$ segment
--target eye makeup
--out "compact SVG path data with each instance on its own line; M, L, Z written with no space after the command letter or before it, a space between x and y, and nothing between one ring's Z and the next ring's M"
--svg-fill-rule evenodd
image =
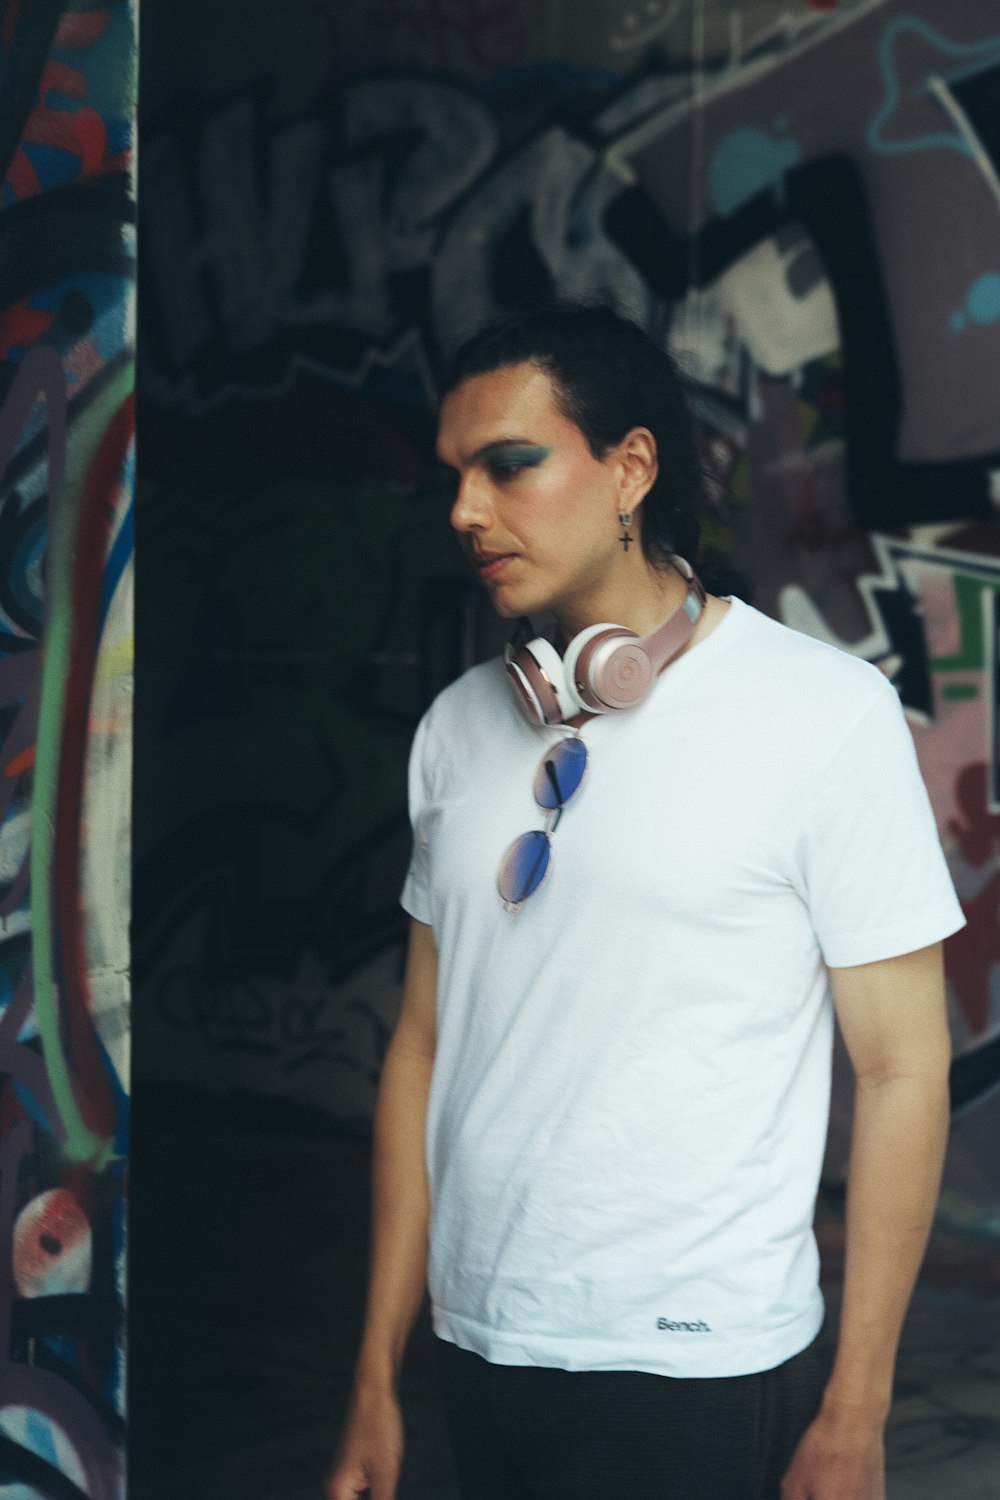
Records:
M524 469L534 469L543 463L554 451L553 447L526 441L501 439L484 445L467 460L467 466L480 465L488 471L493 478L501 481L513 478ZM456 489L460 479L459 471L440 460L435 469L436 483L444 490Z
M521 442L503 441L488 445L475 456L497 479L512 477L522 470L536 468L554 451L548 446Z

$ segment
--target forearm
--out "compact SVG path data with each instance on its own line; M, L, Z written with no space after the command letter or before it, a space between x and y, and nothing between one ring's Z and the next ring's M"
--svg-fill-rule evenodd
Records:
M844 1285L836 1359L824 1405L866 1411L876 1420L885 1420L891 1400L893 1373L900 1331L926 1245L938 1193L948 1120L947 1059L941 1056L933 1069L857 1079L848 1185Z
M396 1387L406 1342L422 1300L426 1283L429 1206L425 1160L424 1137L432 1057L407 1045L397 1032L386 1055L375 1118L373 1169L372 1243L368 1298L363 1336L356 1372L356 1386Z

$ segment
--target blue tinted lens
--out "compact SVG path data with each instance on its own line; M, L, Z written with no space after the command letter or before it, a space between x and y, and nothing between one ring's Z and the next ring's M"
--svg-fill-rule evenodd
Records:
M497 881L502 900L509 905L517 905L523 902L537 889L547 871L550 854L550 841L545 831L533 831L521 835L509 846L500 863Z
M535 799L542 808L551 810L564 805L580 786L587 764L587 747L581 738L564 738L549 751L540 764L536 773L534 788Z

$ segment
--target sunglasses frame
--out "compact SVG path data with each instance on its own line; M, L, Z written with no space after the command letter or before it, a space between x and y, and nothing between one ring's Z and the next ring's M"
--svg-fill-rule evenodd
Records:
M585 742L577 730L570 728L560 739L559 744L546 750L536 770L533 782L533 795L537 805L546 814L542 829L528 830L511 841L501 857L496 879L497 886L505 911L514 916L537 891L548 877L552 859L552 837L566 807L582 788L589 770L589 753ZM518 845L527 838L544 838L548 848L544 870L537 882L520 901L512 901L504 895L502 884L505 864ZM579 779L566 798L549 807L541 801L536 788L543 770L557 796L559 789L551 758L566 741L574 741L583 747L583 765Z

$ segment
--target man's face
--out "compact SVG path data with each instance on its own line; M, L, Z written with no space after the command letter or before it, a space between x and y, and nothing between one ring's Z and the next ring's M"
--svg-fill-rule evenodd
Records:
M617 517L620 504L615 455L596 460L581 430L556 407L550 375L527 362L469 379L444 398L439 425L438 452L442 461L457 472L459 488L450 521L500 615L514 617L548 609L565 619L587 612L587 602L603 590L620 557Z

